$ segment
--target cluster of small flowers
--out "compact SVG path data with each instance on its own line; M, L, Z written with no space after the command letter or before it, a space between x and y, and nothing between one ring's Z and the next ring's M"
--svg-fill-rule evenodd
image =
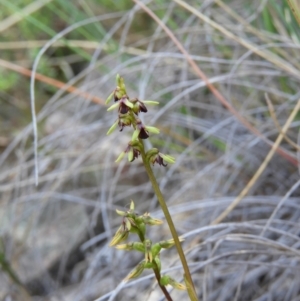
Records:
M125 280L136 278L141 275L144 269L157 269L160 274L161 269L160 254L161 249L166 249L171 248L175 244L173 239L166 240L153 244L151 240L146 238L146 225L160 225L164 222L158 219L152 218L148 212L142 215L138 215L134 210L134 203L132 200L128 211L124 211L116 210L117 214L123 217L123 220L121 225L110 242L110 246L115 246L117 249L130 251L135 250L144 253L144 258L128 275ZM170 285L177 289L184 290L186 289L185 285L177 282L168 275L165 275L160 278L160 284L164 286ZM134 233L139 236L140 242L132 242L125 244L119 244L127 239L130 233ZM179 241L184 241L181 237Z
M120 155L115 162L119 162L127 153L129 162L134 161L140 155L141 149L141 144L140 139L146 139L149 137L149 133L159 134L159 128L144 125L138 117L139 112L147 113L147 109L146 104L153 105L160 104L156 101L146 100L142 101L137 98L130 99L127 94L123 78L118 75L116 76L117 86L114 91L110 94L105 103L108 104L114 98L115 103L106 110L110 111L114 109L118 109L118 118L108 131L107 135L111 134L119 125L120 131L123 131L124 127L129 126L127 127L133 126L134 130L131 140L128 144L127 148ZM163 166L168 165L163 162L174 163L175 159L171 156L160 153L157 149L152 149L147 152L147 160L153 164L156 163Z

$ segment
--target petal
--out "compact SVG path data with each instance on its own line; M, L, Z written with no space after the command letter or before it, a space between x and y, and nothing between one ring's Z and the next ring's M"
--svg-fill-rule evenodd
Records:
M144 129L146 128L141 128L141 129L138 136L140 139L147 139L149 136L146 130Z
M141 102L139 101L137 105L138 107L138 111L140 111L146 113L148 111L146 107L143 102Z

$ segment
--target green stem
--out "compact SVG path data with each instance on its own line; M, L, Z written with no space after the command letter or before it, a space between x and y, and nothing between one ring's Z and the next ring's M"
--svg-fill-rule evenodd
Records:
M141 151L141 155L143 162L145 168L153 187L154 191L156 195L162 210L166 219L177 249L184 271L185 275L184 275L194 294L192 295L196 296L196 294L193 282L185 256L176 230L172 219L165 201L160 189L153 172L150 163L147 161L145 152L144 148L144 144L142 140L140 138L140 142L142 146Z
M153 269L153 271L157 280L159 286L163 292L165 296L168 301L173 301L172 297L170 295L165 286L161 285L160 281L161 277L158 266L157 265L154 259L152 262L152 264L156 266Z
M160 281L161 277L159 269L157 264L154 259L152 262L153 266L154 264L153 271L157 280L159 286L168 301L173 301L173 300L170 295L165 286L161 285ZM145 239L145 238L144 234L140 231L138 227L136 228L138 229L137 233L141 242L144 243Z

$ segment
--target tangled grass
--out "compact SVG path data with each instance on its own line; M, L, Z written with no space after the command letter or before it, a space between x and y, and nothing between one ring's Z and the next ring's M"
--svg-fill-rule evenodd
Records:
M66 71L72 64L70 56L66 57L64 69L70 76L66 85L53 94L37 112L36 119L38 175L39 185L35 186L35 154L32 142L35 127L32 122L18 132L1 153L0 192L0 234L2 245L0 250L24 286L18 285L3 268L0 274L0 300L160 300L161 295L151 274L127 283L121 281L141 258L108 248L108 242L120 222L115 213L116 208L123 209L133 199L139 212L149 211L155 217L162 217L145 173L138 162L115 164L114 160L126 145L126 130L121 140L119 133L106 136L107 130L114 121L102 103L114 86L115 75L119 73L126 78L130 96L160 101L159 108L148 113L145 123L158 125L162 130L163 140L155 137L149 142L176 157L176 163L164 169L155 167L155 172L176 224L178 232L187 239L183 242L200 300L264 300L293 301L300 300L300 225L298 152L299 104L299 34L286 6L283 15L277 10L282 1L231 1L227 5L221 1L189 1L185 4L178 0L172 2L160 1L142 1L161 20L158 24L142 8L140 0L132 8L83 19L63 29L63 34L54 35L41 54L41 60L47 58L51 49L65 45L77 51L72 58L77 62L83 62L84 67L77 74ZM78 22L105 25L107 29L100 40L96 34L89 40L77 42L70 35L73 31L86 28ZM176 253L169 252L162 259L163 269L179 278L182 274ZM166 227L161 233L151 233L154 238L170 238ZM32 92L39 105L39 84L36 80ZM89 59L87 64L79 50L88 48ZM183 297L174 291L174 301ZM86 1L91 7L96 3ZM26 67L19 66L20 73Z

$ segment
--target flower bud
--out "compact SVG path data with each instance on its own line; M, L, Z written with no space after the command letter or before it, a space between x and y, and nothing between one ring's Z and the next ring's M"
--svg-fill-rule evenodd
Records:
M127 281L131 279L136 278L142 273L145 267L145 262L143 261L139 263L129 274L125 279L125 281Z
M129 251L133 250L133 243L129 243L127 244L120 244L115 246L116 249Z
M163 275L165 276L162 276L160 280L160 284L164 286L169 285L170 285L175 288L181 290L186 290L186 286L182 284L175 281L174 279L167 275Z
M149 213L145 213L142 217L145 224L152 225L159 225L163 224L163 221L158 219L152 218Z
M129 235L129 231L125 230L123 225L121 225L114 236L109 245L110 247L114 246L127 239Z
M168 240L160 241L159 244L161 247L165 249L170 248L175 245L175 243L174 239L170 239ZM184 241L184 238L180 237L179 236L179 240L180 242Z
M159 243L155 243L154 246L153 244L151 249L153 257L156 258L157 256L160 252L162 248Z

